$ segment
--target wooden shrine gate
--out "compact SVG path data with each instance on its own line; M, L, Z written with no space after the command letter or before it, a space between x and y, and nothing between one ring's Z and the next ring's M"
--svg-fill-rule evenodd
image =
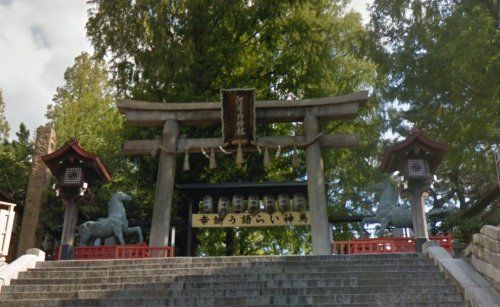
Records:
M126 140L124 146L124 153L130 155L144 155L159 152L159 165L156 185L150 241L150 246L167 246L168 242L175 176L176 160L177 153L196 153L211 151L237 152L237 161L242 151L254 151L258 148L298 148L306 150L307 184L309 199L313 255L331 255L323 161L321 155L321 148L350 148L358 146L358 136L354 134L335 135L325 134L319 131L318 119L331 120L343 120L355 118L360 106L367 101L369 94L365 91L341 96L315 99L255 101L253 90L222 90L222 102L174 103L155 103L139 101L125 100L118 103L118 108L125 116L128 125L148 127L153 126L163 127L162 137L158 140ZM302 122L304 126L304 135L292 136L278 136L260 137L255 135L255 121L262 123L291 122ZM223 138L189 138L179 137L180 125L192 125L196 126L220 124L222 119Z

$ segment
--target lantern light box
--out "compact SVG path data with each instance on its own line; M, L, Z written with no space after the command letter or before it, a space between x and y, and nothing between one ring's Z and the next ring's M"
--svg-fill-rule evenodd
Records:
M258 195L253 194L248 196L246 200L242 194L234 194L231 203L228 197L221 197L218 199L217 212L220 216L224 216L229 213L241 213L246 211L252 215L255 215L262 211L271 214L275 212L277 207L276 200L273 195L266 194L261 201ZM278 197L278 210L283 213L291 211L289 210L300 212L306 211L307 207L307 200L304 194L298 193L294 194L291 202L290 197L287 193L280 193ZM200 202L200 213L214 213L214 198L209 195L205 195Z

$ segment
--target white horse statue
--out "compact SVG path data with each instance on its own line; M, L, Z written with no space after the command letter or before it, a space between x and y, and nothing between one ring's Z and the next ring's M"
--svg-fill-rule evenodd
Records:
M139 226L133 227L129 227L123 202L127 202L132 200L132 197L118 190L111 198L108 204L108 217L99 219L96 221L88 221L81 224L78 228L79 245L82 246L92 245L92 242L96 239L102 239L115 236L121 245L125 244L124 235L128 236L129 235L136 234L139 238L139 243L143 242L143 237L141 228Z
M362 220L361 225L362 230L366 232L364 229L364 225L371 223L381 223L380 227L376 233L376 237L382 237L386 227L390 225L396 227L401 228L412 227L411 207L401 207L397 206L398 200L398 192L396 187L390 180L386 179L374 185L374 189L383 192L378 203L375 217L367 217Z

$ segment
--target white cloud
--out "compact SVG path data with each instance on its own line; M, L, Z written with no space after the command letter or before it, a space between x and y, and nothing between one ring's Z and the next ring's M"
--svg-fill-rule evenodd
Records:
M33 134L37 127L46 123L45 113L47 106L51 101L57 87L63 84L63 75L66 68L72 65L75 57L82 51L90 51L91 47L85 35L85 25L87 18L87 5L85 0L8 0L0 0L0 87L3 91L3 97L6 104L6 117L10 124L12 137L21 122L25 123Z
M360 13L362 17L363 21L364 24L368 23L369 19L369 15L368 11L367 6L372 4L374 0L351 0L351 1L348 5L349 8Z

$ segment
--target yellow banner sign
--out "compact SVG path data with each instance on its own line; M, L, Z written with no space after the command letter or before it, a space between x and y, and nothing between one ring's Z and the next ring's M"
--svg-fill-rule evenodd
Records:
M298 225L296 226L310 225L311 223L310 212L284 212L286 213L277 212L272 214L266 213L261 213L254 215L246 213L237 213L227 214L226 216L222 217L217 214L192 214L192 227L199 228L233 227L259 227L282 226L287 226Z

